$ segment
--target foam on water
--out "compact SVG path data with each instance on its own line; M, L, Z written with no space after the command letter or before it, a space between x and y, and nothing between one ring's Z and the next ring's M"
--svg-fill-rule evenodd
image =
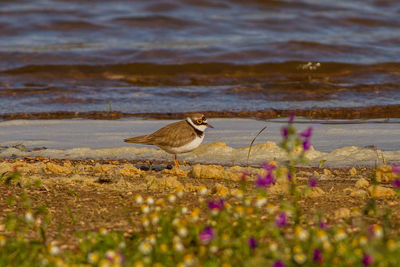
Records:
M134 145L128 145L122 141L125 138L149 133L171 122L171 121L129 119L114 121L84 120L53 120L49 121L31 120L10 121L0 122L0 146L0 157L11 158L9 157L39 156L55 158L90 159L171 160L171 155L152 146ZM327 122L303 121L295 126L300 130L310 126L314 126L314 134L311 141L316 149L311 149L307 154L310 166L317 166L324 160L324 166L336 167L363 166L373 166L377 161L381 163L384 159L389 163L400 163L400 145L394 141L399 140L398 123L378 123L374 121L357 124L324 124ZM191 162L247 165L248 147L254 137L263 126L267 125L267 129L259 136L251 150L249 164L256 165L266 161L275 160L282 161L286 160L286 154L277 144L280 140L280 129L286 122L275 120L266 122L247 119L210 119L215 128L207 130L204 144L194 151L190 153L179 155L179 159ZM23 151L11 146L22 144L27 147L29 151ZM47 149L30 152L30 148L45 146Z

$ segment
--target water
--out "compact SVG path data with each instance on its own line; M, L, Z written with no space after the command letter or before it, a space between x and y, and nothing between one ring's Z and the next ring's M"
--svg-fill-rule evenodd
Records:
M219 111L244 111L270 109L292 109L360 107L400 105L400 1L353 0L323 1L302 0L252 1L175 0L167 1L64 1L60 0L14 1L2 0L0 6L0 114L67 111L79 112L115 110L130 113L155 112L184 112L196 110Z

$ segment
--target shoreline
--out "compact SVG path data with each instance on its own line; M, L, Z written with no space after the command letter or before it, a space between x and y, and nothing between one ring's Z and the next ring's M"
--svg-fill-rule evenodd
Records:
M201 111L170 113L127 113L119 111L112 111L108 112L104 111L80 112L67 111L51 112L0 114L0 121L27 119L45 120L56 119L73 119L77 118L84 119L91 119L116 120L126 118L162 119L181 119L194 112L206 113L208 118L250 118L260 120L288 117L292 111L297 116L313 119L342 119L346 120L363 119L383 119L400 118L400 105L390 105L388 106L355 107L351 108L346 107L340 108L325 108L305 109L283 110L273 109L250 111L209 111L205 110Z

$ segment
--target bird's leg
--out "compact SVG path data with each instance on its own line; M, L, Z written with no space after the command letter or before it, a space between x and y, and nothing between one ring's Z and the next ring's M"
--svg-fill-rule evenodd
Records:
M180 168L179 165L179 163L178 163L176 154L173 155L173 160L175 164L175 166L178 170Z

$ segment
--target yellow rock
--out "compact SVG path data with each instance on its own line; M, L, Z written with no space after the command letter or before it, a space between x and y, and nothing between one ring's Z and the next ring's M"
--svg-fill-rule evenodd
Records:
M343 189L343 192L346 194L352 194L350 193L354 192L354 188L352 187L345 187L347 188Z
M226 179L235 181L239 181L240 180L242 176L242 172L240 172L236 171L238 169L233 169L234 171L231 169L224 170L224 167L219 165L203 165L197 164L193 167L192 172L192 176L197 179Z
M212 192L216 194L221 197L225 197L229 193L229 189L226 187L218 183L217 183L212 190Z
M185 192L197 192L198 190L198 186L196 186L191 183L186 183L184 189Z
M313 188L312 188L310 193L306 196L313 198L318 197L320 197L326 193L319 187L315 187Z
M182 177L184 177L188 176L189 172L190 171L185 171L179 168L173 167L175 168L169 169L165 169L160 173L174 175Z
M108 172L112 169L116 168L116 166L111 164L99 164L100 166L99 170L102 172Z
M122 168L120 170L121 175L132 177L136 177L142 174L143 172L143 171L137 168L131 164L124 164Z
M64 174L70 174L72 172L72 168L70 168L62 166L49 162L46 165L46 169L47 173L51 173Z
M351 216L351 212L350 209L342 207L343 208L340 208L336 210L335 209L334 215L335 219L340 219L347 218Z
M328 169L324 169L323 171L323 175L328 176L328 177L332 176L332 172Z
M355 187L360 189L363 188L367 188L369 186L369 182L364 178L360 178L355 184Z
M1 162L3 163L0 163L0 175L4 173L11 172L13 171L13 167L12 165L5 162Z
M201 179L219 179L223 178L224 173L224 169L222 166L216 165L207 165L209 166L197 164L193 167L192 172L192 174L194 178Z
M373 197L382 198L387 197L391 197L396 196L396 192L393 189L381 186L370 186L368 189L368 193Z
M349 170L349 173L351 176L355 176L357 173L357 171L354 167Z
M170 189L183 188L183 185L178 181L176 176L172 176L164 177L159 178L152 175L153 176L147 176L145 177L146 183L148 188L152 190L161 190Z
M376 179L379 182L390 182L394 180L397 176L392 172L392 167L388 165L378 165L375 171Z
M289 184L278 184L278 183L272 186L267 188L268 192L268 193L273 194L285 194L289 192Z
M351 198L352 197L367 198L368 196L368 192L364 190L360 189L357 190L350 193Z

